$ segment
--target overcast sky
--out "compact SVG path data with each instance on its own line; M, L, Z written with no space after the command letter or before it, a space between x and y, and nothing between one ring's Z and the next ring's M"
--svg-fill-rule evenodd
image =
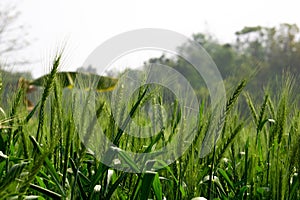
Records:
M89 54L98 46L103 42L112 37L123 32L141 28L160 28L172 30L190 37L194 33L204 32L205 33L209 32L222 42L233 42L235 37L234 32L240 30L245 26L254 26L258 25L269 26L275 26L281 23L296 23L299 27L300 23L299 1L293 0L278 1L274 0L253 0L249 1L233 0L206 0L208 1L194 0L177 1L173 0L153 0L149 1L137 0L109 0L105 1L97 0L53 0L49 1L31 0L15 0L17 2L17 7L21 14L18 22L27 25L27 31L32 42L31 46L24 51L19 56L26 57L37 62L22 67L25 70L33 70L34 76L38 76L48 71L47 61L54 53L57 48L67 41L66 62L65 60L64 70L74 70L82 65Z

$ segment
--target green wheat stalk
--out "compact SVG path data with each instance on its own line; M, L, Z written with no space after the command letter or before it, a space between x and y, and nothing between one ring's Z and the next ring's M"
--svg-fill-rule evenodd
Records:
M48 77L47 78L43 94L42 95L41 101L40 105L39 116L38 115L39 120L36 138L37 142L39 142L40 143L43 137L43 130L44 122L45 116L44 118L45 113L45 109L46 101L51 91L53 84L53 83L55 80L55 76L58 70L59 65L61 60L62 54L59 54L54 60L51 71Z

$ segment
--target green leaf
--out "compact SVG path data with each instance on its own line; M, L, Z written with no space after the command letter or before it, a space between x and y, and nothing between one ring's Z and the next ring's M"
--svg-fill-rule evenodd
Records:
M50 198L55 199L61 199L62 197L63 196L59 194L45 188L32 184L30 184L30 188L39 192L45 195Z
M136 165L135 161L133 161L129 155L124 151L118 148L118 154L126 163L127 164L135 171L138 172L140 171L139 167Z
M153 181L152 185L153 191L155 195L158 200L162 200L162 188L161 183L159 178L159 174L157 172L156 174Z
M234 191L234 184L233 183L228 176L225 170L224 170L220 168L218 168L218 171L220 174L225 180L232 190Z
M238 199L243 199L244 196L247 191L248 187L247 186L243 186L240 190L239 193L238 197L240 198Z
M65 192L63 187L60 183L60 179L58 173L57 174L56 170L53 165L47 157L45 157L44 164L46 168L50 174L57 187L58 187L62 195L65 196ZM43 154L42 148L40 146L37 142L34 137L30 136L30 138L34 146L40 154Z
M161 130L157 135L155 138L146 149L144 152L144 153L148 153L151 152L152 149L154 145L155 144L161 139L164 133L164 130Z
M43 187L47 187L46 186L44 183L43 178L42 178L38 176L35 177L35 178L39 185L39 186Z
M113 184L109 189L106 196L107 199L110 199L114 192L116 191L120 184L124 179L125 178L128 176L128 173L123 173Z
M2 191L6 188L13 182L15 181L15 179L19 177L22 172L24 168L28 163L29 162L21 162L23 163L19 163L12 166L7 173L1 184L0 182L0 191Z
M72 197L76 189L76 184L78 184L79 188L80 196L81 194L82 199L87 199L86 193L82 185L81 179L79 175L80 175L79 170L78 170L74 161L71 157L70 159L70 163L72 168L72 170L74 174L74 179L78 181L77 182L72 184L75 184L72 187ZM94 190L90 191L90 193L94 192L92 191Z
M143 177L142 180L141 195L140 199L143 200L147 200L149 196L149 194L151 190L151 186L153 182L154 178L155 177L157 173L153 172L146 172Z

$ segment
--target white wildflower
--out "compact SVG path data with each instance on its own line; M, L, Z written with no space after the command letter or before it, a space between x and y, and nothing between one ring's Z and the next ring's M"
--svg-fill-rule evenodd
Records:
M0 152L0 157L2 157L6 159L9 157L6 155L1 151Z
M94 192L100 192L101 188L101 185L95 185L94 190Z
M114 172L114 170L109 169L107 175L107 185L110 183L112 176Z
M117 165L121 164L121 163L120 159L113 159L113 161L112 161L114 165Z
M217 182L219 181L219 178L216 176L212 176L212 181ZM203 182L205 182L209 180L210 180L210 176L208 175L203 178Z
M268 119L269 122L274 123L275 123L275 120L273 119Z
M202 197L195 197L190 200L208 200L206 198Z

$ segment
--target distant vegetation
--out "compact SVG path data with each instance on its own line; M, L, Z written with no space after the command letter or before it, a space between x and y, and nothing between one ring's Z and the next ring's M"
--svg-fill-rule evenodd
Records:
M208 53L216 64L223 78L227 88L231 88L239 82L241 78L247 78L251 77L251 81L247 84L247 89L258 95L263 95L264 90L268 88L276 92L276 88L272 88L271 84L275 79L279 79L285 71L295 75L300 74L300 38L298 25L292 24L282 24L277 27L263 27L259 26L253 27L246 27L241 30L236 32L236 43L220 44L217 39L210 35L199 33L192 36L193 40L199 43ZM150 59L149 63L159 63L171 66L188 77L196 89L204 84L199 84L199 77L193 68L185 61L182 58L172 59L162 56L159 58ZM198 56L190 52L189 46L184 45L178 48L182 51L188 52L188 55Z
M219 43L217 39L210 35L200 33L192 35L192 39L200 44L208 53L216 64L223 78L227 88L231 88L239 82L241 78L251 78L247 86L247 90L254 93L253 95L262 96L266 89L276 92L276 89L269 83L275 80L279 80L283 73L288 73L296 75L300 74L300 37L298 25L293 24L281 24L276 27L264 27L260 26L252 27L246 27L235 33L236 41L230 44L229 43L223 44ZM158 58L152 58L145 64L153 63L157 63L166 65L172 67L188 78L195 90L199 90L199 96L203 88L204 82L199 82L202 78L191 65L181 58L170 58L163 55ZM19 77L23 75L27 78L31 78L30 72L20 73L9 73L2 70L2 77L6 77L4 83L16 82ZM189 46L183 45L177 48L180 50L196 57L190 50ZM87 68L79 67L77 71L86 71L96 73L94 66L90 66Z

